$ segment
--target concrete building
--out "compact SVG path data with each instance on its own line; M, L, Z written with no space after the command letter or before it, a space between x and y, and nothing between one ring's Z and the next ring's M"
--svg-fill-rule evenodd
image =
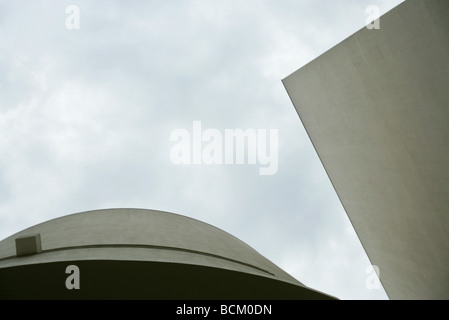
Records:
M111 209L92 211L65 216L36 225L0 241L0 299L216 299L331 299L335 298L306 287L242 241L215 227L191 218L160 211L136 209Z
M449 299L449 0L407 0L380 18L380 29L363 28L336 46L283 80L284 85L372 264L379 267L381 281L390 299Z

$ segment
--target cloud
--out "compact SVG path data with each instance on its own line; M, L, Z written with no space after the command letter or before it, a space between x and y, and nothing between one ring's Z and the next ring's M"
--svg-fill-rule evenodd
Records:
M118 1L77 1L80 11L80 30L65 29L65 8L74 3L55 1L28 2L24 7L9 1L0 4L0 115L0 238L49 219L80 211L112 207L139 207L170 211L200 219L223 229L243 240L304 283L343 298L385 298L384 292L367 291L364 284L367 259L282 84L280 80L362 27L365 22L365 7L373 1L284 1L280 4L272 1L230 1L214 2L198 1L135 1L130 6ZM275 176L259 176L258 165L175 166L170 160L170 133L179 127L189 130L196 119L204 126L222 131L226 129L279 129L279 169ZM385 11L401 1L374 1Z

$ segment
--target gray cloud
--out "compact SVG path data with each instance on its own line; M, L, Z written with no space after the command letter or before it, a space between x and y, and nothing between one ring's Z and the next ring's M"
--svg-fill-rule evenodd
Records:
M65 7L75 3L55 1L29 2L24 6L9 2L0 1L0 190L0 239L45 220L71 213L106 207L137 207L165 210L194 217L217 226L242 239L307 285L342 298L353 299L381 299L386 297L383 290L370 291L365 286L367 258L325 173L281 82L283 78L362 27L365 22L365 7L370 4L378 4L384 12L401 1L289 1L280 4L272 1L219 2L201 1L135 1L130 6L118 1L75 1L81 10L80 30L67 30ZM279 170L275 176L258 176L258 165L204 165L176 166L170 162L170 132L180 127L191 131L193 120L201 121L204 128L227 129L279 129Z

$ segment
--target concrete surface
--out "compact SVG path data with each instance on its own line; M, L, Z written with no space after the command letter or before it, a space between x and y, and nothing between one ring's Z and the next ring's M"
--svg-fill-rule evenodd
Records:
M449 0L420 1L408 0L381 17L379 30L362 29L327 52L283 80L286 89L352 223L372 263L379 267L381 281L390 299L449 299L449 47Z
M261 297L270 298L281 297L285 298L326 299L333 298L305 286L242 241L222 230L200 221L176 214L153 210L133 209L104 209L69 215L48 221L29 228L0 241L0 297L46 298L63 297L69 299L73 294L64 288L65 267L71 264L78 266L83 274L83 288L75 297L84 298L108 297L117 298L158 298L195 299L224 298L228 299ZM20 257L16 256L15 239L40 233L42 253ZM171 274L163 270L172 270L182 276Z

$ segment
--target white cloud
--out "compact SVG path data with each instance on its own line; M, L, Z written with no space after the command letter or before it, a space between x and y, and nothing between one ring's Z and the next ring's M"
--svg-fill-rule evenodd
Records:
M366 6L377 2L383 12L401 1L286 1L281 3L272 1L176 1L135 1L130 5L115 1L78 1L81 22L79 30L67 30L65 7L74 3L50 1L28 2L26 6L12 2L0 4L0 138L0 238L50 218L91 209L114 207L140 207L170 211L194 217L219 227L243 240L305 284L341 298L364 299L385 297L382 292L367 291L364 284L367 259L309 140L281 82L283 78L363 26ZM219 129L279 129L279 170L275 176L258 176L258 165L222 166L174 166L170 161L170 132L178 128L190 128L193 120L201 120L204 126Z

